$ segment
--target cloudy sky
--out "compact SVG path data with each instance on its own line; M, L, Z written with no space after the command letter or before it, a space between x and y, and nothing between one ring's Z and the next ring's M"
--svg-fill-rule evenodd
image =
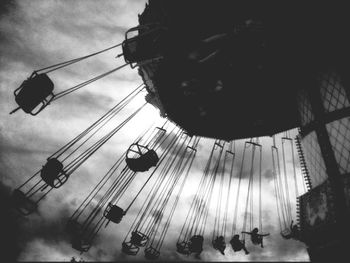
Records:
M82 131L141 83L141 79L136 70L127 67L72 94L54 102L37 116L30 116L21 111L11 115L7 114L16 107L13 92L34 70L97 51L121 42L127 29L138 24L137 15L143 11L146 0L125 0L103 1L81 0L71 1L55 0L9 1L5 0L0 5L0 132L1 200L6 215L11 213L7 204L10 192L38 170L45 163L46 158ZM121 243L130 225L142 203L143 194L136 202L134 207L119 225L111 224L100 232L93 248L87 253L81 255L72 249L64 232L64 227L67 219L93 187L140 132L152 122L162 123L157 111L149 104L143 111L76 171L64 187L54 191L41 204L38 212L26 218L14 218L5 216L2 220L3 233L1 242L6 242L9 253L24 261L69 261L72 256L88 261L135 260L144 260L143 250L135 257L125 256L121 251ZM248 243L249 257L240 252L235 254L229 249L224 257L210 246L211 229L209 224L205 246L201 256L201 260L234 261L306 261L308 257L304 245L300 242L283 240L279 234L275 199L273 189L271 154L271 138L262 138L263 150L263 213L264 231L272 233L266 240L264 250ZM195 192L195 188L203 171L213 140L203 139L199 146L199 152L179 204L165 242L161 251L161 259L181 261L196 260L193 256L185 257L175 252L175 244L186 213ZM123 58L115 59L121 50L115 49L50 75L58 92L123 64ZM235 163L235 174L238 174L243 142L236 142L237 159ZM142 93L127 110L130 112L144 101ZM130 199L140 183L135 183L126 195ZM291 173L291 156L287 156L288 172ZM210 215L212 220L216 210L212 203ZM229 221L233 218L233 207L229 213ZM127 113L122 112L119 118L125 118ZM248 183L244 176L243 187ZM249 173L246 166L245 174ZM239 228L243 222L238 222Z

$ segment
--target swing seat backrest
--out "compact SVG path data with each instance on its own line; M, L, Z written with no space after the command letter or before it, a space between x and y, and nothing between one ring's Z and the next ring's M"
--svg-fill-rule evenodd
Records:
M43 167L41 171L41 177L45 183L54 188L58 188L64 184L68 179L68 176L64 174L63 169L63 165L58 159L54 158L50 158L47 162Z
M135 245L138 246L145 246L148 240L148 237L142 233L138 231L133 231L131 235L131 239L130 242Z
M120 223L124 215L124 213L123 209L118 206L114 205L113 206L110 202L104 212L104 216L109 220L117 224Z
M54 85L50 78L44 73L42 74L36 74L32 75L29 79L24 81L19 88L15 90L14 94L16 103L27 113L34 115L38 114L54 97L53 93ZM41 103L42 105L37 112L33 112L35 108L37 108ZM49 98L50 94L52 96Z
M190 253L189 249L188 242L184 241L182 242L179 243L179 241L176 245L178 254L179 253L185 255L189 255Z
M141 172L145 171L145 169L144 165L140 159L140 157L138 158L127 158L126 161L127 165L131 171L132 170L134 172Z
M160 252L154 248L153 247L149 247L145 249L145 258L151 260L155 260L159 258L160 254Z
M122 244L122 252L128 255L136 255L138 253L139 249L139 247L130 242L125 242L125 240Z
M157 154L154 150L151 149L142 156L141 157L145 163L149 165L151 167L156 166L157 162L158 164L159 158Z
M292 233L290 229L289 228L285 228L287 229L282 230L280 234L281 234L281 236L285 239L290 239L292 237Z
M27 198L23 192L18 189L13 190L12 201L16 209L21 215L25 216L30 214L36 211L37 209L37 204L28 198Z
M71 245L72 243L72 248L73 248L78 251L82 253L85 252L86 252L90 249L91 245L92 244L89 244L82 239L83 238L78 237L74 237L72 240Z
M203 249L203 243L204 239L203 237L199 235L194 235L196 236L191 237L189 245L189 248L190 252L200 253Z
M142 165L142 164L139 159L129 158L127 158L126 161L127 165L131 171L132 170L134 172L140 172L144 171L144 167L140 165Z
M155 151L153 150L148 150L148 151L137 158L126 158L126 162L128 166L132 171L137 172L142 172L147 171L158 163L159 159Z

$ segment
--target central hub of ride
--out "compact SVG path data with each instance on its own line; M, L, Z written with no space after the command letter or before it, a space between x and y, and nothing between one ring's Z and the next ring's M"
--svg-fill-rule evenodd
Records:
M161 115L165 116L180 126L190 134L227 140L270 135L300 126L296 103L297 90L307 86L314 73L327 64L333 55L326 52L334 43L329 39L323 39L324 34L332 34L336 32L332 26L338 21L328 21L321 13L310 19L309 6L302 7L282 5L275 3L259 3L249 4L244 1L227 1L216 4L192 1L185 4L174 1L166 1L150 0L139 19L140 26L128 30L123 46L124 59L134 67L138 66L139 73L147 87L148 93L146 100L161 110ZM138 32L133 38L130 34Z

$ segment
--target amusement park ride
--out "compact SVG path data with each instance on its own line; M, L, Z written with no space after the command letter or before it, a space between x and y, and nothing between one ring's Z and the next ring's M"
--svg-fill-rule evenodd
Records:
M283 164L280 168L280 153L274 141L271 149L275 179L275 193L282 237L297 239L306 243L311 261L330 259L345 254L349 247L350 171L350 87L347 31L350 20L342 7L333 5L256 1L178 1L150 0L139 17L139 26L127 30L124 42L98 52L35 71L14 93L18 108L34 116L57 100L128 65L136 69L144 82L93 124L47 159L47 164L13 192L13 199L18 211L25 216L37 210L39 202L51 191L64 185L75 170L81 165L140 111L145 105L133 112L111 131L87 147L93 137L142 91L147 90L146 102L155 106L166 120L162 126L151 126L137 137L124 156L120 157L68 220L67 229L72 236L72 247L82 252L88 251L101 227L111 222L119 224L155 172L160 173L122 244L122 252L135 256L141 247L145 247L145 258L157 259L194 158L201 137L214 138L215 142L176 245L179 254L202 253L209 205L214 187L218 187L220 195L217 201L212 241L213 247L224 254L227 224L228 197L233 185L232 176L225 184L224 173L219 172L219 164L232 169L236 154L233 140L251 138L244 145L242 168L245 157L251 152L251 167L243 231L263 247L261 212L261 146L257 137L274 135L295 128L300 129L295 141L306 192L301 195L296 184L297 216L292 214L285 163L285 152L290 149L294 158L293 139L286 134L282 139ZM54 84L49 77L49 73L120 46L126 64L64 91L54 93ZM119 203L137 174L150 171L145 183L123 209ZM234 251L248 252L237 228L238 201L235 208L230 242ZM259 195L258 230L252 223L253 193ZM254 190L253 178L256 161L260 167L258 172L258 187ZM237 201L240 196L242 169L239 175ZM293 157L294 178L296 162ZM233 121L223 121L224 116Z

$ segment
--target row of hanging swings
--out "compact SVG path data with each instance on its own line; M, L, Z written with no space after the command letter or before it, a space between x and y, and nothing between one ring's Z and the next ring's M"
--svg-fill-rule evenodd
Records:
M159 232L158 230L159 236L157 240L155 233L151 238L150 236L149 246L145 250L145 255L147 259L156 259L160 254L160 250L163 244L166 234L168 230L175 211L177 205L185 184L186 180L187 179L195 157L196 152L196 148L199 142L199 137L190 148L188 145L186 148L190 150L190 154L185 163L181 169L180 174L184 173L184 178L178 192L175 197L175 200L170 208L170 211L163 228ZM160 223L159 221L157 228L157 230Z
M292 216L297 214L297 209L293 209L291 199L297 200L299 196L298 182L297 178L295 156L294 158L293 139L289 135L287 131L284 137L281 138L282 150L283 176L282 174L280 164L279 150L276 146L275 135L273 138L273 145L271 148L274 179L274 184L276 203L279 222L281 236L286 239L299 239L300 237L299 225L298 224L299 219L296 220L296 218ZM288 169L286 157L287 156L285 146L286 143L289 143L290 154L292 157L293 181L294 181L294 191L295 195L293 196L291 192L293 192L290 188L290 183L288 179L287 173ZM306 186L303 178L301 178L303 182L304 192L306 192Z
M18 105L18 107L9 113L11 114L20 109L32 115L36 115L52 102L80 89L121 69L129 64L133 67L149 63L160 57L154 49L159 45L156 45L160 40L159 36L164 32L164 29L155 24L148 24L150 25L141 26L133 28L127 31L125 35L125 40L121 43L91 54L80 57L39 69L34 71L14 92L15 100ZM55 94L53 92L54 88L54 84L47 74L58 70L100 54L118 47L122 45L123 53L117 56L125 55L124 56L126 63L72 87ZM135 31L142 31L142 34L130 38L129 34Z
M117 161L83 202L73 214L67 224L67 229L72 237L72 247L79 251L84 252L90 248L95 237L103 225L107 226L110 221L117 224L120 223L123 217L128 211L137 198L140 193L166 156L176 141L176 136L173 137L169 145L164 145L171 136L171 132L165 137L166 127L160 128L156 127L147 139L145 136L147 132L140 136L135 142L139 142L157 152L160 147L163 151L158 161L154 170L124 211L118 204L135 177L136 172L131 170L127 164L118 175L116 171L126 159L126 154L117 160ZM112 180L112 182L107 189L102 189L105 184ZM95 205L96 197L102 195ZM102 214L100 213L104 206L105 208ZM112 175L116 175L115 179L112 179Z
M205 229L206 224L209 212L209 206L218 172L220 161L222 155L225 142L221 142L220 140L216 140L213 146L202 177L195 195L192 201L183 226L181 230L176 245L178 253L188 255L194 252L198 258L203 249L203 245ZM216 149L219 149L217 153L214 153Z
M38 203L55 188L59 188L66 183L71 174L78 168L103 145L122 128L145 106L145 104L140 107L131 114L117 126L89 146L85 145L107 124L138 95L144 89L142 85L134 90L121 101L81 133L49 157L48 156L47 162L44 166L21 185L13 191L13 199L14 205L22 215L28 215L37 210ZM85 150L81 150L84 145Z
M124 194L136 173L130 171L126 165L119 174L117 172L118 168L125 162L125 155L122 155L113 165L93 189L76 210L68 221L67 226L67 230L72 238L72 247L82 252L86 251L90 248L92 240L97 233L102 224L97 224L97 231L90 237L83 234L91 224L107 201L114 193L118 193L120 195ZM138 143L141 141L145 140L146 146L152 147L157 144L164 135L165 129L157 127L148 137L145 137L150 129L148 129L136 139L134 143ZM112 180L112 184L108 188L103 196L95 207L94 204L96 196L102 192L104 186ZM111 210L109 206L110 215L113 215L114 211L120 211L115 209ZM115 179L111 178L115 175L117 175ZM78 222L82 220L82 224ZM86 219L83 219L84 215ZM120 219L116 219L115 221Z
M153 185L142 207L139 211L138 215L126 236L124 241L122 245L122 251L127 254L132 255L136 255L139 249L138 246L145 246L149 239L149 234L152 230L152 226L158 222L160 218L161 211L156 210L152 207L152 203L155 199L156 195L162 186L164 187L163 183L166 178L168 183L172 180L172 176L165 176L171 171L169 170L174 168L172 166L180 151L183 146L184 142L180 144L179 143L171 150L174 155L167 159ZM133 228L135 228L132 234L130 242L125 242L128 236ZM157 204L162 202L161 196ZM180 139L182 136L182 132L179 137ZM148 221L148 224L145 222ZM145 227L145 230L142 229ZM142 210L143 212L141 216ZM144 222L142 221L144 218Z
M255 245L260 245L263 249L263 237L268 236L270 233L263 234L262 215L262 198L261 194L262 178L262 147L259 143L257 138L255 143L252 138L250 141L245 143L245 148L252 147L252 151L250 171L249 175L248 184L247 195L245 205L244 217L242 231L242 244L245 245L245 239L246 235L250 235L251 242ZM259 229L255 224L254 216L255 210L254 201L254 186L255 158L256 148L260 149L259 150L259 154L258 165L259 169L258 174L258 184L255 188L258 187L258 221ZM239 193L237 193L237 198L236 209L239 202ZM236 224L237 216L237 211L235 211L235 219L234 224ZM239 180L243 177L241 172ZM247 231L247 226L250 231Z
M218 188L219 196L217 200L216 211L212 240L213 249L219 250L221 254L225 254L224 252L226 248L226 240L225 242L227 224L228 212L232 181L234 176L233 170L235 158L235 146L232 152L232 143L231 141L229 148L225 153L220 181ZM247 201L250 200L250 224L252 229L254 220L253 219L253 198L252 194L253 190L254 160L256 148L257 146L260 150L259 169L259 226L262 230L261 211L261 145L257 142L249 141L245 142L242 157L237 187L234 213L230 243L234 253L243 250L247 255L249 253L245 245L245 241L244 234L252 234L252 240L255 239L255 235L258 235L256 229L251 232L246 232L246 223L248 211L248 203L246 203L244 223L243 224L243 239L240 241L240 236L237 232L236 227L237 218L242 178L243 174L247 148L251 147L252 151L249 182L248 186ZM224 176L226 168L226 161L228 155L232 155L232 159L226 196L225 206L222 204L225 196L223 196L224 190ZM222 212L223 207L224 207L224 211Z
M192 139L186 135L182 134L185 138L173 150L174 155L166 161L145 200L138 214L130 228L122 244L122 250L125 254L132 255L136 255L141 247L145 247L145 257L148 259L157 259L160 254L160 250L164 240L177 204L195 157L196 149L199 139L195 138L190 146ZM176 186L181 184L175 197L172 199L173 203L171 207L166 210L168 204ZM165 217L165 223L160 231L162 220ZM129 242L127 240L131 232Z
M228 217L229 201L233 176L234 165L235 157L235 147L232 146L234 142L230 142L229 148L225 152L223 163L221 170L220 179L219 184L217 188L218 196L216 207L214 226L213 230L212 239L212 244L214 249L219 250L221 254L225 255L226 244L225 240L226 236L227 222ZM229 174L227 192L224 191L225 174L226 170L226 164L228 160L231 160L230 170ZM224 197L226 192L226 198ZM223 202L225 203L223 208Z
M251 239L253 244L262 244L262 237L269 234L259 234L259 229L257 228L252 229L254 224L254 204L253 200L254 200L253 194L254 188L253 180L254 176L255 158L256 148L260 149L259 150L259 157L258 162L259 170L258 175L259 179L258 192L259 197L258 210L259 215L258 218L260 231L262 231L261 196L261 176L262 154L262 146L258 142L257 138L255 143L252 138L250 141L246 141L244 144L241 163L240 168L238 179L237 188L235 191L236 194L234 211L233 218L230 244L234 252L243 251L247 254L249 253L246 247L245 236L247 234L251 235ZM247 154L247 149L251 149L251 160L249 168L249 173L247 194L246 201L243 214L244 214L243 227L240 234L237 229L237 225L240 200L241 194L242 180ZM251 232L246 232L247 221L247 217L249 213L249 220ZM241 233L243 234L241 240L240 235ZM232 170L231 172L231 178L232 176Z

